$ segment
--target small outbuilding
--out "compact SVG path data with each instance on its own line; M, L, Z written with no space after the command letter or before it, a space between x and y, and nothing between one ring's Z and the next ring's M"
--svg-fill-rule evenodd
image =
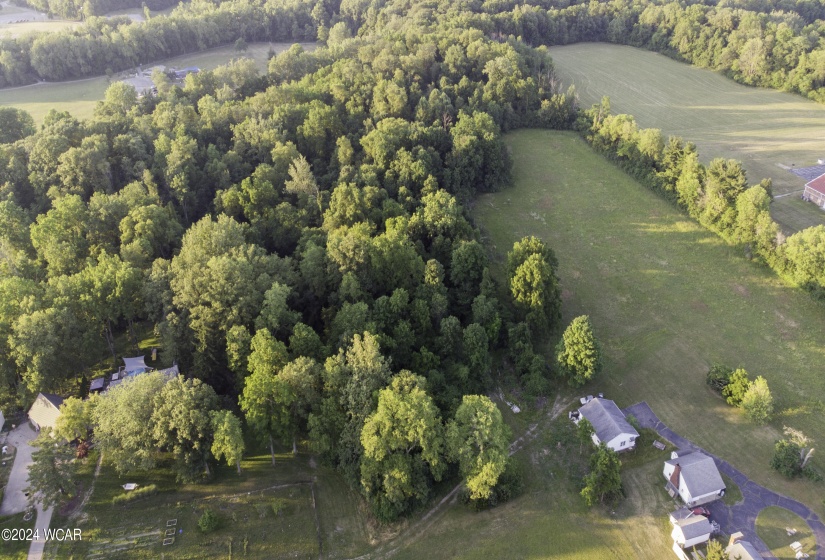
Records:
M57 395L46 393L39 393L28 413L28 418L35 430L39 432L43 428L55 429L57 418L61 415L60 407L63 403L63 398Z
M692 516L681 520L676 523L671 534L675 544L679 545L683 549L701 544L707 542L713 532L713 527L709 520L702 516Z
M577 424L582 416L587 419L593 427L594 433L591 438L596 446L603 442L611 449L618 452L634 449L639 433L629 423L624 414L612 400L601 398L593 398L578 410Z
M744 536L741 532L737 532L730 536L729 544L725 551L729 558L740 560L764 560L763 556L760 554L750 542L744 540Z
M698 452L692 452L685 454L674 452L671 459L664 462L663 475L667 481L665 488L672 497L679 495L685 504L691 507L711 502L724 496L726 487L713 459L705 454Z
M825 208L825 174L823 174L806 183L803 193L803 199L814 203L818 206Z
M90 393L95 392L99 392L103 390L105 385L105 377L97 377L99 378L92 379L90 383L89 391Z

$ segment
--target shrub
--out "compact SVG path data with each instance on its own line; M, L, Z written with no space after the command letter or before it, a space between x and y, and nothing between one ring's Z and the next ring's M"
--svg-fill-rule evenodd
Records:
M775 445L775 452L771 462L771 467L790 479L798 476L802 473L800 455L801 449L797 444L787 440L778 440Z
M722 395L726 397L726 401L729 405L737 407L741 405L743 399L750 386L747 370L740 368L731 373L729 382L722 391Z
M287 504L285 500L281 499L275 499L272 503L272 509L275 515L281 515L285 510Z
M157 493L157 489L156 485L152 484L142 487L140 487L134 490L115 496L112 500L113 505L123 505L137 500L146 497L153 495Z
M725 365L717 364L713 364L710 368L707 374L706 379L707 384L715 391L720 394L722 394L725 388L729 384L733 370Z
M198 521L198 526L202 533L209 533L214 531L218 528L219 524L219 519L217 515L212 510L206 509L203 514Z
M773 413L773 398L769 388L767 382L763 377L759 376L756 380L749 385L748 389L742 399L741 406L744 410L747 417L752 421L761 424L766 423L770 418Z

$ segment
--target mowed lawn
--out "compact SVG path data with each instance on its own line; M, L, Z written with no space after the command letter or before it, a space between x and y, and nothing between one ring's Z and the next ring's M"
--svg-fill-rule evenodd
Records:
M633 114L640 126L658 128L666 135L677 135L696 144L705 163L715 157L735 158L743 162L751 182L756 183L764 177L772 177L775 195L801 192L806 181L783 168L815 165L818 158L825 158L825 107L794 94L740 85L718 73L694 67L643 49L603 43L581 43L550 49L557 73L565 87L575 84L582 106L590 106L606 95L610 97L612 112ZM825 212L793 195L776 199L772 208L773 217L789 232L825 222Z
M500 281L507 251L524 235L539 235L558 254L565 324L579 314L589 314L606 353L602 376L584 389L581 393L603 392L623 406L646 400L661 419L676 431L727 460L761 484L802 501L824 516L825 485L802 480L789 481L768 468L775 440L781 437L783 425L792 426L819 440L825 432L825 377L822 364L825 353L825 309L803 292L783 285L770 271L746 260L739 249L729 247L590 149L575 133L524 129L505 137L514 159L514 185L503 192L481 196L475 203L474 218L483 231ZM776 399L778 415L770 426L754 426L705 386L705 373L713 361L746 368L752 377L762 374L768 381ZM825 461L818 455L812 463L825 472ZM547 341L548 355L556 338Z
M0 106L13 106L28 111L34 118L37 124L41 123L51 109L64 110L79 118L91 118L97 102L103 99L106 90L113 81L105 76L92 78L67 82L46 83L14 88L0 89ZM226 46L156 62L171 67L196 66L205 70L211 70L232 60L242 57L252 58L261 73L266 73L270 46L276 52L281 52L289 48L293 43L254 43L249 45L248 50L242 53L236 51L233 45ZM301 44L308 50L315 48L315 43ZM115 80L127 77L126 72L116 75Z

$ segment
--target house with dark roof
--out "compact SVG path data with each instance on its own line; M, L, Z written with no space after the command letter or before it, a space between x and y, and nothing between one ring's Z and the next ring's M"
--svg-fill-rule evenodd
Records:
M594 398L578 409L577 424L581 417L585 418L592 424L594 432L592 436L594 444L598 446L602 442L615 451L623 451L633 449L639 434L628 422L624 414L612 400L601 398Z
M63 403L63 398L57 395L46 393L39 393L28 413L28 418L35 430L39 431L43 428L47 428L55 429L57 418L61 415L60 407Z
M743 560L764 560L763 556L760 554L750 542L743 540L744 536L741 532L737 532L730 536L729 546L724 550L730 559Z
M823 208L825 208L825 174L823 174L806 183L803 193L803 199L814 203Z
M685 504L691 507L708 503L724 496L726 487L713 459L699 452L693 452L685 454L674 452L671 459L664 462L663 474L668 483L664 486L673 498L678 494Z
M709 520L702 516L691 516L680 520L675 523L671 536L676 544L683 549L701 544L708 541L713 531L713 527Z

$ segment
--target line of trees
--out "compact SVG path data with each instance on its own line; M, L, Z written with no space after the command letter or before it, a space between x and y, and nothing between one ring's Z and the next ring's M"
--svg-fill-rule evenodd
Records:
M706 166L700 163L695 145L676 137L664 139L659 129L639 129L631 115L611 115L609 100L605 97L601 103L583 112L577 126L591 145L650 188L671 200L704 226L730 243L743 246L747 254L762 261L787 280L809 291L817 298L825 296L825 238L825 226L815 226L786 237L770 216L771 182L767 178L754 185L749 184L741 162L715 158Z

